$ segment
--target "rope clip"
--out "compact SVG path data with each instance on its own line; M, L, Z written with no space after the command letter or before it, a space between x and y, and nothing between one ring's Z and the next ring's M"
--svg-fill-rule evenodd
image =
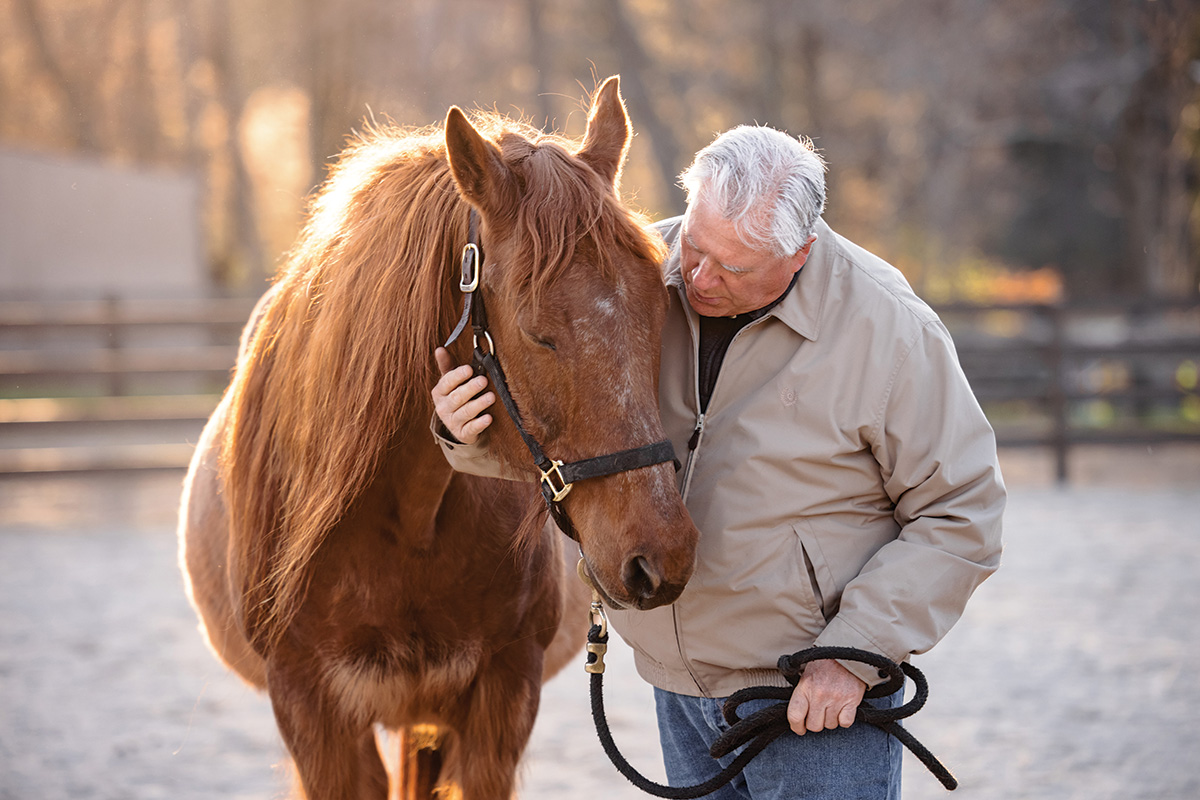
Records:
M585 668L585 672L589 674L603 674L605 670L604 657L607 651L607 619L598 596L595 595L589 611L589 619L592 625L585 651L589 654Z

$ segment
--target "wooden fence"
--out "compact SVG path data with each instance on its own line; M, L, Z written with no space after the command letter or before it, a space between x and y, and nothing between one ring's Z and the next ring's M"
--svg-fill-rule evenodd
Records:
M1127 302L1049 305L946 305L936 308L953 334L963 369L996 430L1001 446L1052 448L1058 481L1067 481L1070 448L1091 444L1151 444L1169 441L1200 441L1200 392L1196 375L1200 360L1200 301L1138 300Z
M205 418L216 405L233 365L239 332L253 306L253 298L210 300L59 302L20 303L0 302L0 475L183 468ZM1200 300L1074 305L945 305L937 308L953 334L963 367L1003 446L1051 448L1059 480L1067 480L1070 449L1094 443L1149 444L1166 441L1200 441Z
M238 338L253 306L253 298L140 301L0 302L0 475L90 472L117 470L181 469L186 466L203 423L217 403L234 364Z

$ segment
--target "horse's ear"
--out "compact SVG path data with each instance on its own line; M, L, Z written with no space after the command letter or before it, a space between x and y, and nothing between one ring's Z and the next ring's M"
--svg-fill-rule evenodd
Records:
M612 76L605 81L595 95L588 119L587 129L582 146L577 155L616 187L629 145L631 135L629 118L619 92L619 76Z
M497 147L478 133L458 107L454 106L448 112L445 124L445 134L448 161L455 181L463 197L486 215L496 215L511 209L515 204L516 196L515 182L511 172L505 164Z

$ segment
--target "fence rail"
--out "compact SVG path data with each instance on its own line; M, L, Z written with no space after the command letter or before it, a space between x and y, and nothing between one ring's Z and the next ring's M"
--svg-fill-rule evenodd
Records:
M0 302L0 475L184 469L205 419L215 407L235 361L237 340L255 302L252 298Z
M1154 444L1172 441L1200 441L1200 394L1196 373L1200 360L1200 299L1046 305L946 305L936 308L955 337L962 367L996 430L1000 445L1051 447L1058 481L1067 481L1070 449L1087 444Z
M251 298L150 301L0 302L0 474L183 468L205 418L216 404L234 362L238 335L254 304ZM943 305L936 308L953 334L965 374L992 421L1001 446L1052 448L1059 480L1067 480L1070 449L1091 444L1200 441L1200 300L1058 305Z

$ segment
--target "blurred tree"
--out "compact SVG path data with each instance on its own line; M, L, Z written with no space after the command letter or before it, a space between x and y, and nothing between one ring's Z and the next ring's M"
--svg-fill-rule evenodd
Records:
M659 216L683 210L675 176L716 133L740 122L760 122L813 138L829 162L829 219L835 227L901 266L919 288L952 287L962 264L1061 271L1071 294L1196 292L1200 277L1200 10L1193 0L819 0L804 4L775 0L349 0L0 0L0 143L195 170L205 178L205 222L215 281L231 287L257 286L301 221L303 198L353 133L371 120L419 126L441 121L449 105L492 107L577 136L583 131L584 95L609 74L620 73L636 132L623 182L627 195Z
M1113 140L1113 166L1126 236L1122 253L1127 263L1141 267L1135 273L1122 275L1121 287L1148 294L1159 295L1195 292L1200 281L1200 231L1189 231L1189 221L1200 181L1200 160L1195 141L1189 141L1183 119L1186 108L1200 109L1196 65L1200 65L1200 7L1192 0L1162 0L1135 5L1136 20L1144 41L1143 67L1132 87L1127 105L1121 110Z

